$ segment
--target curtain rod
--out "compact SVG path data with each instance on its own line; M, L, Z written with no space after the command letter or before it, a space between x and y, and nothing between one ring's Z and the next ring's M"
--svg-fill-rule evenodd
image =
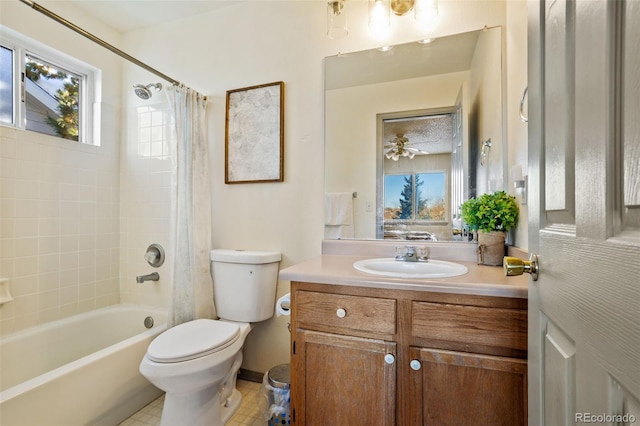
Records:
M63 18L51 11L30 0L20 0L21 2L74 31L116 54L121 57L141 67L150 72L175 85L181 85L180 82L170 77L121 50Z

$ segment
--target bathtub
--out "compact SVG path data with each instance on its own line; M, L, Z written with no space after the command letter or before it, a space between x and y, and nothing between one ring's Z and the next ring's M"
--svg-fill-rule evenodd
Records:
M138 372L140 362L153 338L166 329L166 313L155 308L130 305L115 305L38 326L0 338L0 422L1 426L28 425L46 426L97 425L116 425L162 394ZM154 320L155 326L149 329L144 326L144 319L150 315Z

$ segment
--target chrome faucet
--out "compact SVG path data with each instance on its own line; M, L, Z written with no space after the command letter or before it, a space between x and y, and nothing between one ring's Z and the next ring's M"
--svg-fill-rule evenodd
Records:
M407 246L403 247L396 247L396 254L395 261L414 262L424 262L428 261L428 251L427 247L421 246L417 248L413 246Z
M153 272L153 273L145 275L137 276L136 278L136 282L139 283L143 283L146 281L158 281L160 277L158 273L157 272Z

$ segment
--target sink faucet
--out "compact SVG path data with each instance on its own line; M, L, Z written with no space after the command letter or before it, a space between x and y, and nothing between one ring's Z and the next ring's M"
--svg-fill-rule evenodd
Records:
M395 261L416 262L426 262L428 259L428 251L427 247L422 246L417 248L413 246L407 246L403 247L396 247L396 254Z
M153 273L145 275L137 276L136 278L136 282L139 283L143 283L146 281L158 281L160 277L158 273L157 272L153 272Z

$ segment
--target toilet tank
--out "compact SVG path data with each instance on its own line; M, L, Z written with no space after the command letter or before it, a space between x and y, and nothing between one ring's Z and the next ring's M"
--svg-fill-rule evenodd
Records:
M274 313L276 298L276 291L281 253L275 252L222 249L217 249L210 252L211 265L214 291L214 299L217 315L222 319L244 322L257 322L270 319Z

